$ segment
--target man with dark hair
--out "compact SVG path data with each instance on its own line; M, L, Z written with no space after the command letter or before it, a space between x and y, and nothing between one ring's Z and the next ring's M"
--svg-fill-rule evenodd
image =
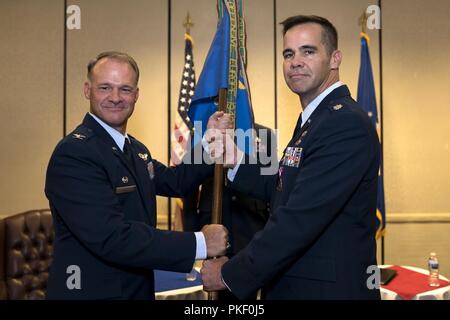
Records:
M193 267L194 260L225 254L227 239L227 230L221 225L207 225L199 232L176 232L156 229L156 195L167 196L182 196L213 173L212 166L204 164L196 165L180 165L175 168L168 168L153 158L145 146L126 132L127 122L133 112L139 93L138 82L139 70L134 59L123 53L103 52L88 64L88 79L84 86L84 95L90 102L90 111L79 126L56 146L48 166L45 189L51 208L55 229L54 252L47 288L48 299L154 299L154 280L153 269L187 272Z
M284 20L283 72L288 87L299 96L303 111L300 115L291 140L284 151L277 175L261 175L259 167L242 163L242 154L230 143L225 143L227 153L234 151L234 167L228 175L232 188L269 200L271 204L271 215L263 230L256 235L247 247L230 260L225 257L205 261L202 270L204 287L208 290L219 290L227 288L240 299L247 298L259 288L263 288L267 299L380 299L379 290L368 285L370 266L376 265L376 211L377 183L380 153L377 134L367 115L351 97L348 88L339 81L339 68L343 55L337 48L337 36L332 25L328 20L314 16L298 16ZM230 121L229 116L223 116L221 122L226 127ZM220 144L210 144L211 148Z
M309 23L314 23L320 25L322 28L322 38L321 42L324 44L329 55L331 55L334 51L338 49L338 36L336 28L325 18L313 15L311 16L306 16L301 15L288 18L281 23L283 27L283 37L288 30L295 26L304 24Z

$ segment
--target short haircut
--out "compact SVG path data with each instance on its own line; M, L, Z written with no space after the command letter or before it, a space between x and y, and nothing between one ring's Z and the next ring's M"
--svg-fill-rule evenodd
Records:
M298 16L293 16L286 19L280 23L283 27L283 35L285 35L288 30L295 26L310 23L314 23L319 24L322 28L322 40L330 56L338 47L338 36L337 31L333 24L328 20L322 17L313 15L305 16L307 15L296 15Z
M135 60L129 55L125 53L114 51L106 51L108 52L103 52L97 55L97 57L89 62L87 66L87 76L89 80L92 80L92 70L98 62L102 59L107 58L115 60L122 62L127 63L131 66L134 71L136 75L136 84L138 83L140 74L138 66Z

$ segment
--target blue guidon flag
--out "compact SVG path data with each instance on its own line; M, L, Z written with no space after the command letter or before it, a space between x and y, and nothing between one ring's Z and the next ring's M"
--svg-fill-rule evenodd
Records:
M369 50L369 36L365 33L361 33L361 62L359 76L357 99L358 104L366 111L375 127L379 124L379 128L381 131L381 123L378 118L377 106L373 76ZM384 190L383 167L383 156L381 152L377 198L377 217L379 221L379 225L376 234L376 239L380 239L385 234L385 205Z
M246 71L245 26L242 9L242 0L218 0L217 6L219 19L216 33L210 48L197 84L196 89L189 108L188 114L195 127L194 143L198 143L201 138L199 131L203 134L206 130L208 118L218 109L218 97L220 89L227 88L227 99L226 112L234 116L235 128L248 133L247 139L243 140L238 138L237 143L239 148L246 153L250 153L254 151L253 140L253 131L246 131L253 128L254 120Z

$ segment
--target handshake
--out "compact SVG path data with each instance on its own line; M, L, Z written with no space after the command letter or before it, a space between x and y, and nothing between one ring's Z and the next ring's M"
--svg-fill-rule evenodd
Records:
M237 163L243 153L239 150L234 142L234 130L232 120L232 116L221 111L216 112L208 119L207 130L204 136L204 139L208 145L207 150L210 157L215 163L222 164L227 168L233 168Z

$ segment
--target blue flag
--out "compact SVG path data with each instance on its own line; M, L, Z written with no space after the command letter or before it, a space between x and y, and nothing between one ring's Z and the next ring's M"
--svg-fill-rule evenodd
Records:
M379 121L378 117L375 90L370 56L368 44L369 38L367 34L361 32L361 62L359 75L357 99L358 104L362 106L363 110L366 111L375 127ZM379 221L379 226L376 235L376 239L380 238L384 235L385 229L385 207L383 169L383 156L381 153L379 176L378 182L377 205L377 217Z
M216 33L204 64L203 69L198 80L195 93L189 108L188 114L191 122L201 122L201 131L204 135L209 117L218 109L218 97L220 89L224 88L228 90L227 97L227 112L234 113L235 119L235 128L246 131L253 128L253 114L245 69L244 59L239 52L239 44L238 37L243 36L243 30L239 30L238 20L239 18L236 1L225 0L225 5L219 0L224 12L219 12L219 22ZM252 151L252 143L246 143L243 145L238 138L238 147L242 150L248 153ZM194 144L198 143L201 137L196 127L194 137ZM237 31L231 32L232 29Z

